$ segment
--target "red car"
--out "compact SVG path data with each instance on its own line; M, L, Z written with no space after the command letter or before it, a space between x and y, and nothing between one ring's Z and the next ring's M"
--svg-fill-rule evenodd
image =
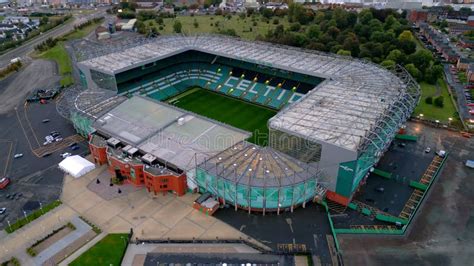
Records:
M4 177L0 179L0 189L4 189L10 182L10 179L6 177Z

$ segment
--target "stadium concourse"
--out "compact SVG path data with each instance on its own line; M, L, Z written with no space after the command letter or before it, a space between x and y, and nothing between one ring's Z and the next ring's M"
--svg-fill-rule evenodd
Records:
M98 163L108 163L110 172L137 185L152 181L149 191L185 191L182 186L211 194L221 202L251 211L271 211L290 210L309 201L326 198L346 206L354 193L386 150L419 101L419 86L402 67L388 70L371 63L346 57L259 42L252 42L216 35L200 35L192 36L172 35L161 37L121 49L98 53L78 63L82 85L89 89L77 94L68 113L79 132L92 135L90 144L92 153ZM237 99L231 104L246 103L277 113L268 120L261 120L268 128L268 145L261 146L250 143L250 136L256 132L231 121L213 116L217 121L191 112L201 110L178 104L181 98L190 101L196 88L210 92L219 97ZM227 106L218 111L233 119L240 114L233 106ZM107 99L91 100L93 94L112 95ZM201 100L203 105L213 106L218 98L211 101ZM219 130L225 131L225 135L234 137L222 139ZM148 178L145 172L154 174Z

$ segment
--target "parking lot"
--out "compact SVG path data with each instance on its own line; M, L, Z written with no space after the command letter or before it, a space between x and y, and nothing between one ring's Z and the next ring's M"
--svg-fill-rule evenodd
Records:
M79 149L73 152L66 144L61 146L59 141L56 145L43 146L45 136L54 130L59 132L64 139L75 135L74 139L78 139L72 124L58 114L54 101L47 104L32 103L27 105L19 104L16 109L1 115L0 120L1 129L0 134L0 176L9 178L11 182L6 188L0 191L0 208L7 208L6 212L0 216L0 228L4 228L8 221L13 222L24 215L23 210L29 212L39 207L39 202L46 204L58 198L61 192L63 173L57 168L57 164L62 160L60 154L66 152L77 154L86 153L88 149L82 138L78 143ZM40 154L50 153L49 157L38 157L38 151L44 151ZM49 123L43 123L43 119L49 119ZM23 154L18 158L14 158L15 154Z
M473 204L474 200L472 192L474 188L472 180L474 174L473 170L464 166L465 161L473 156L474 140L462 137L459 133L430 127L417 123L408 123L408 134L419 135L417 143L411 148L407 143L407 148L412 149L414 153L419 155L420 164L430 154L421 154L425 147L431 147L433 151L442 149L449 152L449 156L440 174L431 187L407 231L404 237L349 235L338 235L343 253L344 261L354 265L377 265L382 263L386 265L424 264L435 265L470 265L472 261L474 246L474 221ZM410 160L416 160L412 156ZM416 172L409 176L415 176Z
M411 142L394 140L388 151L382 157L376 168L388 172L392 173L392 179L387 179L373 173L370 174L365 184L355 195L353 199L364 203L396 217L400 214L407 201L410 197L414 189L409 186L410 181L419 181L421 177L435 155L436 147L431 144L424 138L420 138L418 142ZM332 217L336 228L348 228L352 225L383 225L387 223L372 219L359 212L348 209L343 215L336 215ZM430 153L425 152L427 147L430 147ZM420 130L417 134L423 134Z

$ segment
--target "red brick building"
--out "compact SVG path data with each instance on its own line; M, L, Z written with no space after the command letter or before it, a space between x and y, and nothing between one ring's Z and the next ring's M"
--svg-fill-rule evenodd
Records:
M185 194L187 189L186 180L186 175L183 173L176 173L169 169L155 165L156 159L149 155L142 156L139 150L128 145L124 146L117 140L113 138L107 140L103 137L98 135L94 135L90 137L89 148L96 164L102 165L107 163L109 172L116 178L130 184L137 186L145 186L148 192L156 194L161 192L165 193L170 191L175 193L176 195L181 196ZM152 166L148 163L150 159ZM137 158L144 158L144 160Z
M414 23L425 22L428 20L428 11L426 10L413 10L411 11L410 12L408 18L410 22Z

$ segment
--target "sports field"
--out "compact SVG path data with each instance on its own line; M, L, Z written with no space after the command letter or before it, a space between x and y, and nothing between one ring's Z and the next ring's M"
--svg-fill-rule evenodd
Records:
M171 101L174 105L181 108L201 115L230 125L253 133L252 137L247 141L263 146L267 146L268 134L267 121L277 113L275 111L236 99L203 89L198 89L188 94L184 94L176 100Z

